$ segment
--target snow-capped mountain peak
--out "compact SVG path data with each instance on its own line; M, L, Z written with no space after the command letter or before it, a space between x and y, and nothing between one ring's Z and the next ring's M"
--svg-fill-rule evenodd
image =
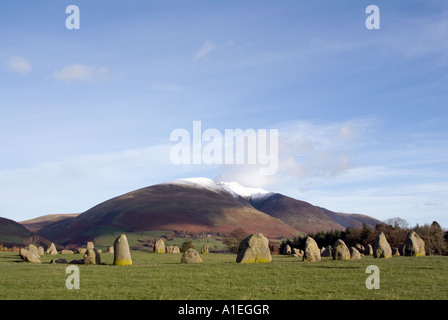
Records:
M258 198L267 196L273 193L260 188L251 188L245 187L240 184L236 182L215 182L211 179L202 177L196 178L190 178L180 179L169 182L169 183L174 184L181 184L186 185L193 186L197 188L202 188L217 192L226 192L231 194L235 197L239 196L249 200L254 198Z

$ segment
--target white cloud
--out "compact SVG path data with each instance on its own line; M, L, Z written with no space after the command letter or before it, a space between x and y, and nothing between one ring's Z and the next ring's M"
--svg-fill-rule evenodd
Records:
M174 178L168 174L177 175L182 168L173 167L169 160L169 151L172 145L156 145L145 148L125 150L111 153L84 155L64 160L39 164L32 167L0 170L0 215L18 221L29 219L40 215L52 213L73 213L82 212L101 202L130 191Z
M13 72L21 75L25 75L29 73L31 71L32 67L31 65L25 58L17 56L12 56L14 57L10 57L7 63L7 66L9 70Z
M216 45L213 43L207 40L206 40L202 47L199 50L194 56L194 60L197 60L205 58L212 50L216 49Z
M70 83L74 81L86 81L88 82L104 78L108 74L109 70L107 67L95 68L95 67L78 64L74 64L63 68L64 69L56 70L53 74L54 78L65 82Z

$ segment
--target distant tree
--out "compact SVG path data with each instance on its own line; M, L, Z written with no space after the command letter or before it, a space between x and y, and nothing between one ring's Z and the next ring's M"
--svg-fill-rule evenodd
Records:
M448 254L448 247L444 237L444 234L439 224L435 221L430 225L426 224L422 226L417 225L414 230L425 242L425 249L427 254L434 255L444 255Z
M225 237L223 241L223 244L227 246L228 250L233 253L238 253L238 249L243 239L247 237L248 233L243 227L238 227L231 232L229 236Z
M186 240L186 241L182 243L180 250L182 252L186 252L189 248L194 249L194 246L192 240Z
M409 225L408 223L405 219L398 217L394 217L386 220L386 223L395 228L409 229Z

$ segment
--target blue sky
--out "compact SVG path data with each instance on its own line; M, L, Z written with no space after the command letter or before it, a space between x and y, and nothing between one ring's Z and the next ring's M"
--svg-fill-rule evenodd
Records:
M448 228L448 40L448 4L444 1L248 1L18 1L4 0L0 8L0 216L20 221L45 214L82 212L107 199L146 186L179 178L206 177L219 181L236 181L244 185L275 191L336 211L368 214L383 220L397 216L406 219L411 225L437 222ZM177 128L192 130L193 121L201 121L203 129L279 129L279 170L275 176L260 176L252 165L173 165L170 160L170 133ZM365 7L375 3L380 9L380 30L367 30ZM67 5L76 4L80 10L80 30L68 30L65 25Z

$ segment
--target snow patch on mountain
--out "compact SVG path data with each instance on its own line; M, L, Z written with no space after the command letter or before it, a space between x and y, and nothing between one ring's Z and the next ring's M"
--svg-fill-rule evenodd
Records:
M211 191L218 192L225 192L229 193L233 196L236 197L240 196L248 200L253 199L257 199L269 196L274 193L268 191L261 188L251 188L245 187L236 182L215 182L208 178L198 177L200 178L190 178L180 179L169 182L171 184L180 184L192 186L198 188L202 188L207 189Z

